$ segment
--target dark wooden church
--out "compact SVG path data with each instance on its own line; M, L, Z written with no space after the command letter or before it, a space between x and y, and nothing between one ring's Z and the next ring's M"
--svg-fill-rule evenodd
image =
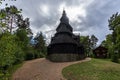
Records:
M51 42L48 47L47 50L47 59L48 59L52 61L59 62L70 61L74 61L78 60L83 59L85 58L84 49L84 48L80 43L80 36L77 36L73 34L73 29L69 23L69 20L67 16L66 17L66 13L64 9L63 12L61 19L60 17L60 23L56 29L56 34L55 34L53 38L52 36Z

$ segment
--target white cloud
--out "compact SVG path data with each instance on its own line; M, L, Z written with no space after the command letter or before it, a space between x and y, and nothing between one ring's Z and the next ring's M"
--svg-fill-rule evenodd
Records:
M69 17L70 22L76 22L80 23L83 21L79 18L80 16L84 18L87 16L87 11L86 11L88 6L92 4L94 1L95 0L78 0L78 3L76 3L77 4L79 3L79 5L71 5L67 5L67 2L60 3L62 4L59 6L59 12L62 13L63 9L65 9L68 17ZM76 27L78 27L77 25ZM75 1L74 3L75 4Z
M50 14L49 15L50 11L49 13L49 8L47 4L43 4L42 6L41 4L39 9L38 7L39 11L38 9L39 13L40 14L45 17L48 17Z
M104 40L105 39L105 35L109 34L110 32L108 29L108 25L107 21L108 19L112 14L117 12L120 11L120 4L119 6L120 0L112 1L114 0L34 0L17 0L16 2L4 2L3 6L6 3L8 3L10 6L11 4L17 6L20 10L21 8L23 9L22 14L23 15L26 17L30 18L31 28L32 29L34 33L41 31L43 31L46 35L50 40L50 36L54 34L55 30L58 25L60 21L59 20L62 14L63 8L65 8L67 15L69 19L70 23L72 26L74 30L74 32L79 33L82 35L91 35L93 34L98 37L100 41Z
M42 26L41 26L39 30L43 32L50 30L51 30L49 26L45 24Z
M63 9L65 9L68 17L69 17L70 21L72 22L73 21L77 21L81 22L78 18L78 16L82 16L85 17L86 15L86 11L84 7L82 5L78 6L67 6L66 3L62 3L59 7L59 10L62 14Z

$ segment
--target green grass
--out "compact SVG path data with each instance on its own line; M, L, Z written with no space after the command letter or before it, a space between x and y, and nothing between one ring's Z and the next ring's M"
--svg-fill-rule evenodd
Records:
M23 63L19 63L19 64L14 65L8 68L8 70L7 70L5 75L2 73L0 73L0 80L12 80L12 76L15 71L23 65Z
M9 76L9 80L12 80L12 76L15 71L22 66L24 62L22 63L20 63L13 66L8 69L9 74L8 78Z
M80 63L72 65L69 66L63 69L62 73L64 77L68 80L120 80L120 64L114 63L108 60L98 59L92 59L91 61Z

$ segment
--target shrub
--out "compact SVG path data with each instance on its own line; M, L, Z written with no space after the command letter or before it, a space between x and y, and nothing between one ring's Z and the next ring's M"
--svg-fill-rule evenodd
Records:
M27 49L25 51L24 49L25 55L25 60L31 60L35 58L34 51L32 47L30 46L29 46L25 48Z
M23 54L24 55L21 49L21 46L20 48L16 41L16 37L17 39L16 35L12 35L12 34L5 32L7 33L2 34L1 38L0 39L0 65L3 67L7 65L9 66L17 62L20 62L24 60Z
M119 63L119 58L118 54L114 53L112 55L111 61L114 62Z

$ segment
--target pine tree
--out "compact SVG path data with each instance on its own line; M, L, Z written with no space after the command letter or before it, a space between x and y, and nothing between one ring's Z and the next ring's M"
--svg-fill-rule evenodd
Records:
M42 33L41 31L40 33L38 33L34 39L36 41L35 48L38 52L39 54L40 52L41 57L44 57L46 54L46 46L43 34Z
M98 40L96 36L94 35L92 35L90 39L91 43L91 48L94 49L96 47Z

